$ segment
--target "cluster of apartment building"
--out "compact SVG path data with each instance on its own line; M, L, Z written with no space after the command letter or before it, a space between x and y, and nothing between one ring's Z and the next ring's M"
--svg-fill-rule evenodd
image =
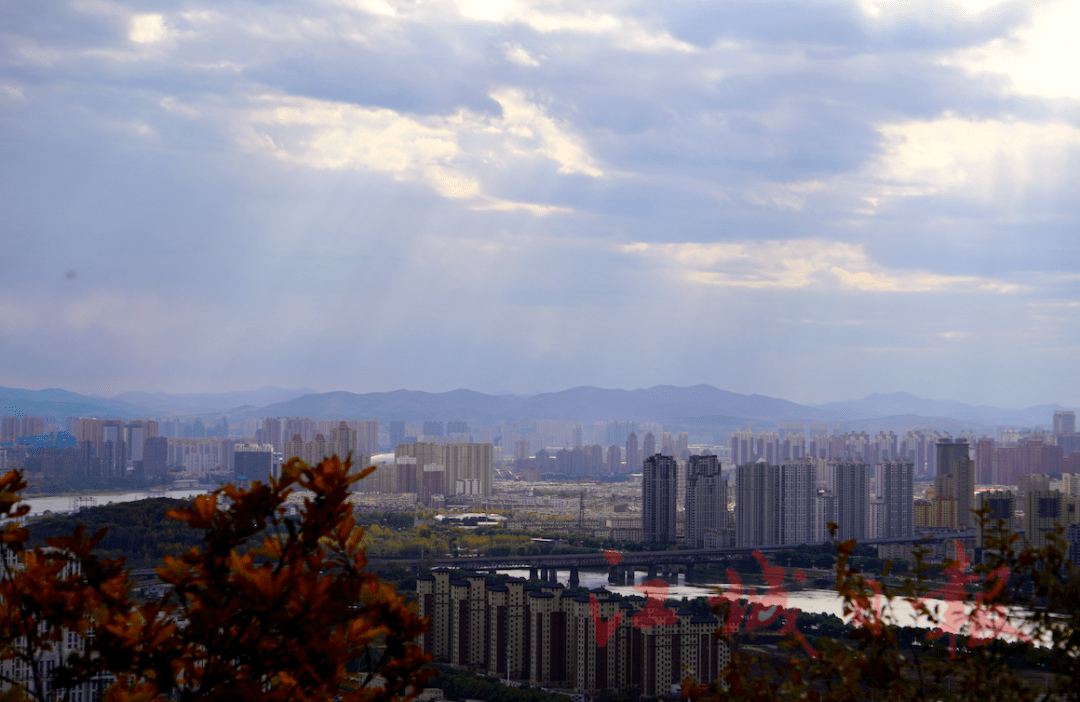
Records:
M491 584L479 573L454 579L449 571L437 570L416 580L421 615L430 619L430 629L419 641L423 649L437 660L536 686L596 696L611 694L669 697L673 687L689 675L700 681L714 681L730 659L730 647L713 635L719 626L716 617L697 615L688 609L666 610L660 600L635 596L622 600L599 588L586 595L553 582L534 587L517 578Z
M642 540L647 543L674 543L680 540L692 548L751 547L819 543L833 539L903 539L936 530L977 533L973 546L982 546L984 525L974 512L985 505L1006 523L1011 533L1023 533L1026 545L1045 547L1048 534L1059 528L1065 529L1067 539L1080 557L1080 473L1063 473L1059 490L1052 489L1050 475L1022 475L1016 491L976 485L976 464L966 440L943 438L935 446L935 475L923 498L914 498L914 462L905 458L885 458L872 465L858 458L825 459L805 458L769 463L763 458L734 468L734 509L729 509L729 482L714 456L692 456L684 463L658 453L645 460L642 487ZM881 546L883 555L906 557L905 547ZM680 503L684 505L682 535L677 532L675 510ZM829 533L829 523L836 524L836 534Z
M675 543L680 541L693 548L750 547L824 542L831 538L827 525L831 522L838 524L838 538L849 539L900 537L913 535L913 463L902 459L883 460L874 466L855 460L800 459L771 464L762 459L735 467L733 490L716 456L692 456L684 463L658 453L645 460L642 485L642 541L649 543ZM682 535L677 530L676 511L680 503L684 506ZM729 507L729 497L734 497L734 510Z

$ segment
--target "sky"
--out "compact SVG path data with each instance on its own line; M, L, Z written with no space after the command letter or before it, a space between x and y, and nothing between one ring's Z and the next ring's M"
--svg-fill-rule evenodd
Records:
M1080 345L1080 78L1080 2L761 0L566 2L555 0L292 0L285 2L0 2L0 385L112 395L125 391L210 392L273 386L368 392L399 389L534 393L585 385L616 388L706 384L814 404L894 391L1003 407L1080 403L1075 361Z

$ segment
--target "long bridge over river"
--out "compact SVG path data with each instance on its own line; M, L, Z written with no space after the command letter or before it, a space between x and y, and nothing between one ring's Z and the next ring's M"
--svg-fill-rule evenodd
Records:
M796 547L791 544L737 548L663 550L537 555L481 556L418 559L370 557L373 563L395 563L416 568L449 568L469 570L482 570L529 569L531 579L555 580L557 570L570 570L570 584L577 582L579 569L608 569L611 583L633 582L633 570L646 569L650 577L673 577L681 568L691 577L695 567L753 554L756 550L765 553L791 550ZM957 540L964 542L974 539L975 531L952 531L917 537L904 537L861 540L860 545L910 544L930 546L936 542Z

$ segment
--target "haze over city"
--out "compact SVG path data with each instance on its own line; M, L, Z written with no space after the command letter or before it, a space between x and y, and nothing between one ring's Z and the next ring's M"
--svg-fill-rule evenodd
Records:
M625 389L700 384L813 404L897 391L1001 407L1080 403L1074 370L1078 343L1077 202L1070 186L1078 170L1079 8L1072 2L800 2L712 3L414 2L374 0L362 2L5 3L0 54L0 224L5 254L0 293L0 386L35 389L54 387L110 397L126 391L215 392L273 386L362 392L399 390L539 393L584 385Z

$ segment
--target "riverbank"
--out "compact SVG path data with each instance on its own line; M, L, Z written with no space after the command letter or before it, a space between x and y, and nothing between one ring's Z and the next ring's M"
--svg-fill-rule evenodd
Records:
M30 516L41 516L47 513L70 513L83 508L107 504L165 497L177 499L190 499L213 490L209 487L192 489L170 490L153 489L145 490L104 490L100 491L90 490L60 495L38 496L29 496L21 501L30 506Z

